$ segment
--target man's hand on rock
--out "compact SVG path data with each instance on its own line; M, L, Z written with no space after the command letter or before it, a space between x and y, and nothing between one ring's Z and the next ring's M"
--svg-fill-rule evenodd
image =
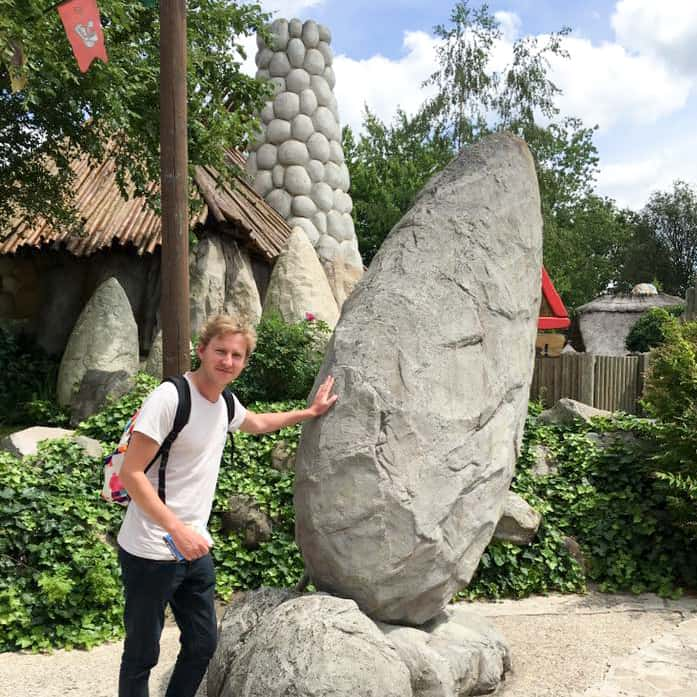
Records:
M320 386L317 391L313 401L309 408L313 415L316 417L326 413L337 400L339 396L332 394L332 390L334 383L334 379L332 376L328 376L324 382Z

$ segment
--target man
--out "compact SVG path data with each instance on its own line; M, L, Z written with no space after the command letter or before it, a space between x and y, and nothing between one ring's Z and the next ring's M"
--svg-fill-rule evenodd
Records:
M191 391L191 410L189 420L172 445L166 470L166 494L164 503L159 496L157 466L145 470L172 428L178 402L176 386L166 382L155 389L144 403L136 422L120 475L121 479L131 498L118 538L120 559L125 595L124 619L126 635L119 679L119 697L147 697L150 670L157 664L165 608L169 603L181 632L181 647L165 697L194 697L216 646L217 628L214 604L215 573L209 552L212 541L205 528L211 510L220 462L228 431L241 430L248 433L266 433L324 414L338 398L332 394L333 378L329 378L322 384L309 408L289 412L256 414L246 409L235 399L234 419L228 424L228 411L221 391L240 375L255 345L254 331L241 326L229 316L215 316L202 329L197 352L201 362L198 369L185 375ZM163 538L168 534L184 558L182 562L175 562Z

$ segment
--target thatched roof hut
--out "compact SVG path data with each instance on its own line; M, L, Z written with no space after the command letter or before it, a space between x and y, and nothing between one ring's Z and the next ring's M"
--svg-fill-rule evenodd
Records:
M625 347L625 340L636 321L648 310L654 307L667 307L684 303L683 298L658 292L652 284L638 284L630 294L603 295L577 309L581 334L586 352L602 355L620 356L628 353Z

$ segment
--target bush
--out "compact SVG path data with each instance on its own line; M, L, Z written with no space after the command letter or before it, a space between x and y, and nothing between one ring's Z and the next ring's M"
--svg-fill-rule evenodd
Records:
M694 531L697 526L697 322L687 322L677 326L662 346L653 352L642 403L648 414L656 419L657 448L653 460L657 479L665 487L667 504L675 522L688 530Z
M676 318L680 316L684 310L684 305L676 305L663 308L652 308L645 312L632 327L625 341L625 346L628 351L638 353L644 353L660 345L666 340L667 336L676 330L678 323Z
M19 459L0 452L0 523L3 533L0 537L0 652L28 648L43 650L53 647L88 647L118 636L121 631L121 591L116 556L105 537L121 517L118 507L105 505L99 498L101 459L87 458L80 447L70 441L48 441L41 445L37 456Z
M575 561L571 559L563 543L566 536L574 538L580 545L587 562L587 578L606 592L656 592L664 596L680 594L682 586L694 586L697 555L690 531L675 522L667 512L668 496L664 485L654 476L655 456L660 450L660 428L646 420L627 416L595 421L592 426L581 424L570 427L547 426L538 422L533 410L527 422L524 444L512 488L544 516L536 541L526 547L517 547L509 543L495 542L490 545L470 586L462 595L469 597L523 596L531 593L580 590L584 587L584 579ZM540 478L531 475L537 445L544 445L554 456L559 471ZM611 447L599 449L588 435L592 432L603 434L614 442Z
M257 328L257 346L241 376L235 381L233 389L243 403L260 402L272 402L306 399L312 388L314 380L321 366L330 333L329 327L321 320L306 320L289 324L276 314L263 317Z
M0 394L0 423L19 425L49 425L62 426L67 424L69 419L66 411L57 405L56 390L59 362L46 354L25 334L17 334L0 327Z

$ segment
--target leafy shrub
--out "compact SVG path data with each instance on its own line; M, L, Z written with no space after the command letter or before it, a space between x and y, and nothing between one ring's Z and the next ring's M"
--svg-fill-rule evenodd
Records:
M51 425L62 426L68 423L68 413L57 405L56 388L59 364L57 360L47 356L26 334L16 334L5 328L0 327L0 394L0 422L18 425Z
M676 305L663 308L654 307L644 313L632 327L625 341L625 346L628 351L639 353L647 352L651 349L660 345L665 341L668 335L676 331L678 323L677 318L684 310L684 305Z
M508 543L495 542L489 547L473 580L464 594L469 597L512 595L516 597L539 592L580 590L585 585L578 566L570 557L563 544L565 536L573 537L579 544L587 562L587 578L606 592L655 592L665 595L677 595L683 585L694 585L697 557L689 531L673 522L668 513L665 487L655 478L653 455L660 449L656 426L646 420L625 416L567 427L542 425L533 414L528 419L523 449L512 488L544 516L538 538L528 547L517 547ZM558 472L537 478L531 472L537 445L543 445L555 456ZM593 433L610 440L609 447L598 448Z
M115 526L121 514L117 507L105 505L99 498L100 458L90 460L75 443L67 441L49 441L40 446L37 456L20 460L0 452L0 526L3 531L0 541L0 651L30 648L42 650L57 646L70 647L88 647L119 636L121 624L121 595L116 555L104 536Z
M310 392L315 378L321 366L330 331L325 322L318 320L304 320L294 323L286 323L279 315L273 314L263 317L257 328L257 346L241 376L234 382L234 391L243 403L294 400L304 400Z
M653 459L657 479L665 488L667 503L675 523L693 531L697 528L697 322L687 322L677 326L667 339L665 343L653 352L644 394L643 405L649 415L656 419L656 433L657 447Z

